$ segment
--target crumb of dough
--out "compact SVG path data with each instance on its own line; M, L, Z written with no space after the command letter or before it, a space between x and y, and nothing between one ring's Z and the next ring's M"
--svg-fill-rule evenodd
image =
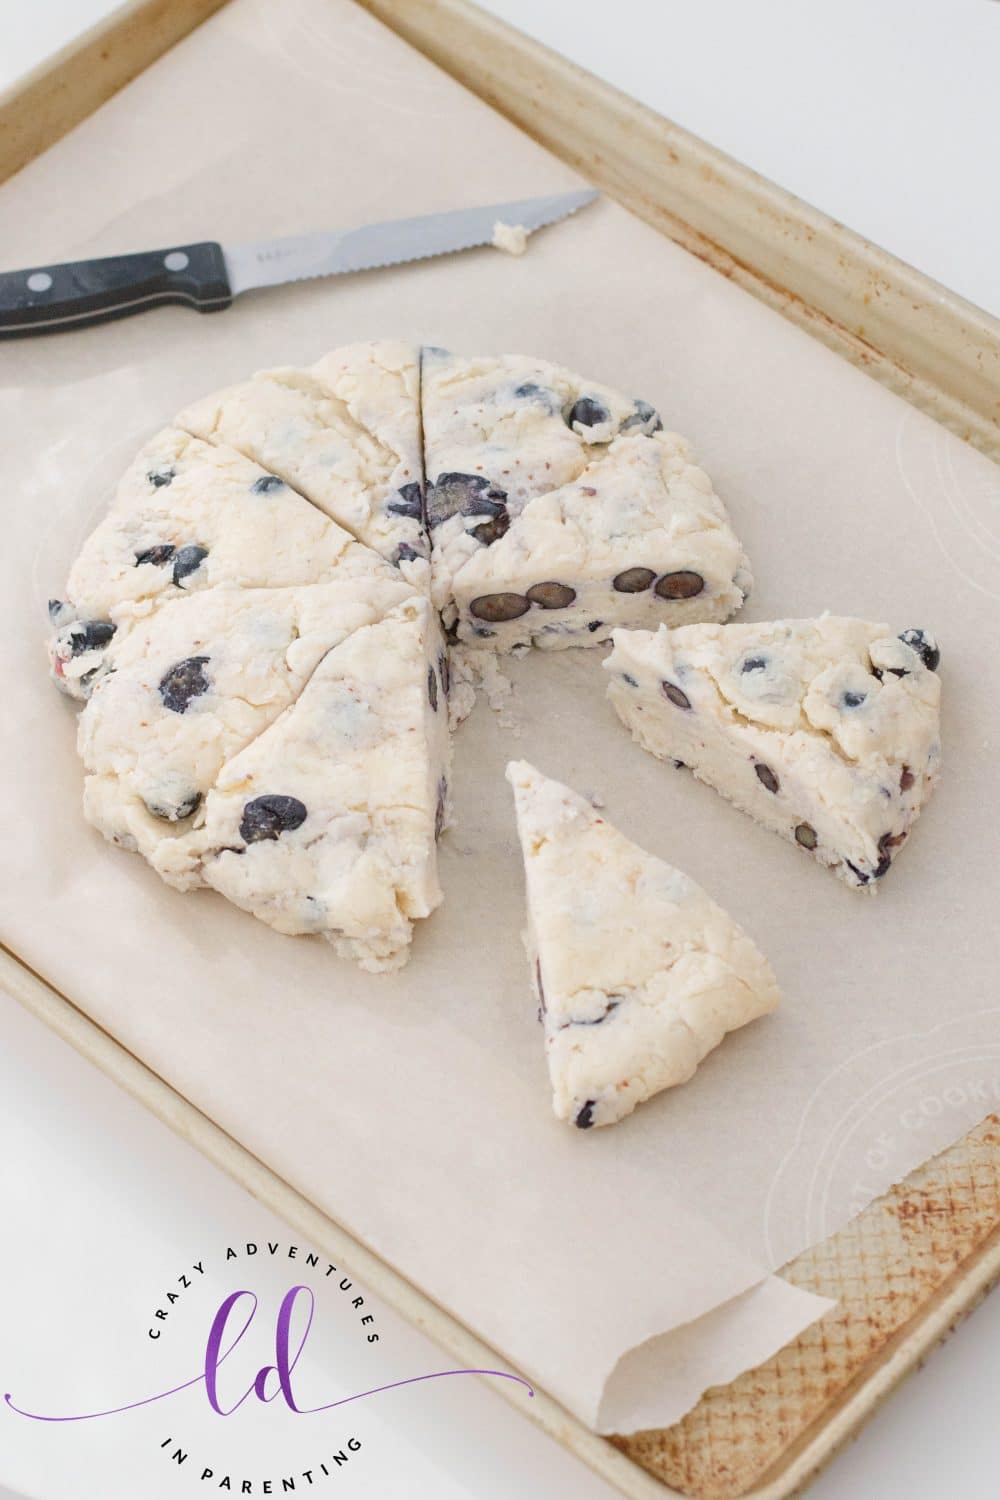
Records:
M498 220L494 225L492 243L496 248L517 256L522 255L525 251L527 245L528 233L524 225L511 225Z
M511 730L515 737L520 737L521 725L513 709L513 684L500 668L496 655L481 650L452 647L450 655L450 675L451 681L449 699L450 725L453 732L470 714L479 692L483 694L491 710L496 713L500 727Z

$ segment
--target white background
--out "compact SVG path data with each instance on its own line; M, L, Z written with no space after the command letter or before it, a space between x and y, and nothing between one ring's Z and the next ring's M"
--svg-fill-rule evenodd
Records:
M991 310L1000 313L1000 4L990 0L843 0L834 8L792 0L564 0L489 0L487 6ZM26 1014L4 999L0 1009L0 1392L45 1371L79 1365L79 1339L110 1306L145 1316L169 1273L201 1248L245 1236L290 1240L285 1228ZM459 1379L376 1399L356 1421L366 1432L365 1463L337 1480L343 1495L447 1499L563 1496L593 1500L613 1493L477 1381ZM953 1490L967 1500L994 1500L997 1489L996 1389L1000 1383L1000 1302L993 1298L891 1403L810 1492L822 1500L877 1494L931 1500ZM132 1472L124 1458L90 1491L79 1446L0 1411L0 1484L40 1500L158 1500L190 1489L145 1463ZM0 88L11 82L111 8L102 0L0 0ZM448 1363L428 1341L380 1308L389 1379L446 1367ZM321 1343L321 1362L333 1386L357 1387L356 1348L340 1336ZM109 1347L93 1349L95 1395L117 1395L127 1318Z

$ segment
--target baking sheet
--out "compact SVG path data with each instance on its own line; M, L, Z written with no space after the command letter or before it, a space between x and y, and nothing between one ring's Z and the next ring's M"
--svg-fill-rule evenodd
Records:
M704 1387L763 1357L821 1310L765 1274L985 1114L998 1085L992 984L995 830L983 824L998 719L977 675L996 648L997 470L621 211L606 203L536 241L521 262L486 251L456 260L261 294L210 320L172 308L93 332L5 346L0 363L9 505L3 607L16 652L8 681L5 754L14 785L4 841L6 941L232 1134L594 1425L624 1429L673 1421ZM628 743L606 709L596 652L529 660L514 667L518 740L482 706L458 738L457 824L444 849L445 906L420 933L411 967L393 981L357 974L318 945L281 939L207 894L181 898L82 826L71 707L55 698L40 672L42 610L137 444L189 397L266 363L306 360L347 339L396 334L468 349L520 348L552 357L648 397L693 441L728 502L759 577L750 615L814 613L825 607L933 626L945 641L946 780L889 884L869 903ZM238 0L0 192L5 259L11 264L211 237L249 237L554 190L574 181L568 173L349 4L295 3L277 9ZM523 919L518 863L502 765L512 752L605 799L619 825L702 881L763 944L787 992L785 1011L730 1039L693 1082L608 1132L575 1134L548 1118L543 1061L516 935ZM628 1356L606 1390L615 1361L658 1331L677 1327L675 1342Z

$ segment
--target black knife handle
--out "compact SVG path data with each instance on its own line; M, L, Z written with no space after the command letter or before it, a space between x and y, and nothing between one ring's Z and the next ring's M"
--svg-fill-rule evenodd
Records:
M124 316L164 303L184 303L206 313L228 307L233 298L220 245L204 242L133 254L0 273L0 339L76 328Z

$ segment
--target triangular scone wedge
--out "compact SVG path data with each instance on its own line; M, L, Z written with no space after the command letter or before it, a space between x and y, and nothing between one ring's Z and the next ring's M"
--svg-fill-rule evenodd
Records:
M641 632L615 631L613 651L604 664L611 676L607 693L617 713L643 747L660 758L685 766L758 821L812 854L852 886L873 889L892 863L938 779L940 764L940 684L936 671L940 653L931 635L915 628L894 636L888 625L824 615L817 619Z
M513 787L526 875L528 919L525 941L545 1039L555 1115L583 1128L613 1124L657 1092L687 1081L727 1033L775 1009L780 997L770 965L736 923L688 876L631 842L582 797L524 762L511 762L506 773Z
M142 448L119 483L109 511L85 543L68 577L65 601L51 601L50 612L55 628L48 647L56 683L72 697L87 698L119 605L129 604L150 607L211 587L285 587L377 572L388 567L276 476L229 447L210 445L177 428L166 428Z
M107 648L105 667L78 722L78 748L87 772L84 796L85 816L110 840L153 860L159 848L204 821L204 798L223 765L265 729L298 695L323 656L356 630L375 621L413 593L407 584L373 557L381 572L339 582L275 590L215 589L170 603L125 625Z
M427 916L442 900L436 870L436 843L447 817L449 761L448 709L440 673L441 634L437 617L426 598L412 597L379 622L359 630L325 656L292 707L225 766L206 799L204 826L184 839L162 847L157 866L172 883L204 882L283 934L323 934L342 955L375 972L396 969L407 960L413 920Z
M403 342L384 341L347 346L331 352L310 368L279 368L261 372L246 381L201 399L179 412L175 423L203 440L229 445L276 474L353 535L394 565L422 592L429 587L428 551L423 518L423 475L420 428L418 350Z
M724 619L742 604L751 582L747 559L707 475L695 465L685 440L665 431L655 409L544 361L522 356L466 358L427 348L423 351L421 388L428 520L431 529L434 597L458 639L504 651L531 643L549 647L594 644L608 637L614 624L637 626Z

